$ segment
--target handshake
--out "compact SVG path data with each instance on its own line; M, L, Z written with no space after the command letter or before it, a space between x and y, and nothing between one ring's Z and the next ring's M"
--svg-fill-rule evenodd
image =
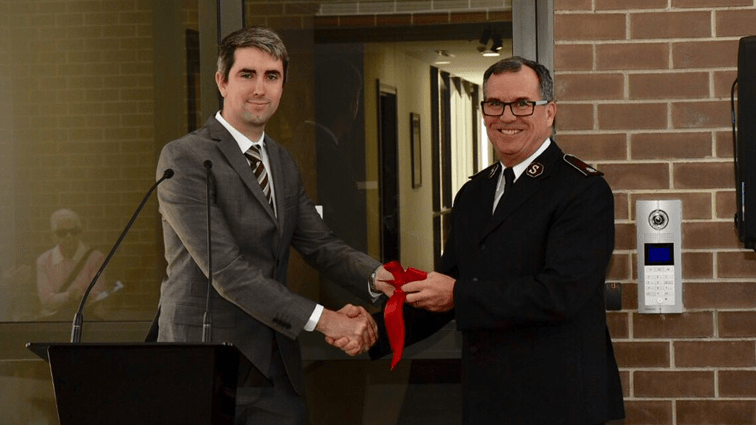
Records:
M378 335L377 325L369 313L361 307L348 304L341 309L335 312L327 309L324 310L318 323L316 329L323 333L327 342L332 345L342 350L351 356L358 355L365 352L377 341Z
M342 350L351 356L358 355L367 351L378 340L378 328L371 315L362 307L348 304L338 311L324 310L316 329L325 335L326 342ZM448 311L454 307L453 292L455 279L439 273L432 272L427 274L427 279L405 283L401 288L401 292L406 293L406 303L415 307L437 312ZM381 265L376 271L376 289L390 298L397 289L394 285L394 275Z

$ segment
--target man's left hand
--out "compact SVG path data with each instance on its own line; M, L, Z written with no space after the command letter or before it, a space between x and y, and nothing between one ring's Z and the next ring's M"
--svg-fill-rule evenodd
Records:
M402 291L407 292L406 302L417 308L423 308L430 311L441 312L451 310L454 306L453 291L456 280L446 275L435 272L430 272L425 280L409 282L402 286Z

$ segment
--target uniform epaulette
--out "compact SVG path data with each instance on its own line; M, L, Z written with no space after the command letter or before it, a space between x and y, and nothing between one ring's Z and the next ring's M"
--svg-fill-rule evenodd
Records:
M486 176L484 177L488 178L491 178L496 175L496 174L501 163L497 162L479 172L469 177L470 180L480 177Z
M600 171L590 166L578 158L574 156L566 153L563 157L564 161L572 166L586 176L603 176L604 174Z

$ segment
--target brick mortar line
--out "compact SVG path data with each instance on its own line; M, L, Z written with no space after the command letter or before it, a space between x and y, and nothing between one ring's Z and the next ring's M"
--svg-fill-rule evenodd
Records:
M441 9L402 11L398 11L360 12L361 11L347 13L331 14L313 14L314 17L332 18L345 17L367 17L374 16L397 15L418 15L441 14L447 13L451 15L460 14L479 13L483 12L486 13L511 12L512 8L475 8ZM295 15L281 14L279 15L266 15L269 17L290 17ZM311 16L309 15L301 15L304 16Z
M653 38L630 38L598 39L576 38L577 39L563 38L554 40L555 45L592 45L631 44L672 44L695 43L702 41L738 41L743 36L725 35L718 36L714 35L712 36L690 37L675 37ZM756 12L756 6L752 9Z
M738 367L734 366L724 367L689 367L691 368L676 366L675 367L663 368L656 367L652 368L647 368L633 367L629 368L625 367L620 367L621 370L629 372L662 372L677 371L679 370L687 372L708 372L731 371L740 371L744 370L751 371L756 371L756 367ZM752 396L756 398L756 395Z
M718 163L728 163L733 162L731 158L703 158L699 159L695 158L682 158L678 159L663 160L651 159L641 159L619 160L603 160L587 161L593 164L596 164L596 168L600 168L599 165L611 165L624 164L628 165L651 164L684 164L688 163L693 164ZM677 189L672 188L666 189L645 189L642 191L653 190L666 191L664 190L677 191L687 190L692 191L708 191L720 189L735 189L728 186L729 187L715 188Z
M683 44L698 43L702 41L738 41L743 36L736 36L721 36L694 37L684 38L677 37L673 38L638 38L610 39L572 39L566 38L554 40L554 45L591 45L630 44Z
M596 99L574 100L555 100L556 104L569 105L617 105L650 104L694 103L713 102L729 102L731 98L720 97L716 98L702 98L658 99L654 98L648 99ZM725 129L732 130L731 126L725 126L721 127L702 127L698 130ZM674 130L674 128L666 128L666 130ZM645 129L648 131L658 129ZM694 128L683 128L686 129L696 129ZM555 78L555 83L559 80ZM579 130L570 130L574 132Z
M704 8L700 7L689 8L673 7L638 9L614 9L596 10L595 8L579 10L562 10L558 9L554 11L554 15L578 15L582 14L586 15L633 14L656 14L684 12L690 11L693 12L699 11L710 12L714 12L736 10L751 10L755 7L749 4L745 6L724 6Z
M555 71L555 77L563 75L621 75L625 76L638 75L650 75L681 74L704 73L710 73L737 70L737 65L733 67L707 68L695 68L673 69L668 68L664 69L653 68L632 70L617 69L615 70L610 69L604 70L579 70Z
M733 401L756 402L756 396L751 396L735 397L731 396L721 397L723 396L705 397L679 397L661 396L657 397L645 396L640 397L632 396L624 396L624 399L628 401L707 401L716 402Z

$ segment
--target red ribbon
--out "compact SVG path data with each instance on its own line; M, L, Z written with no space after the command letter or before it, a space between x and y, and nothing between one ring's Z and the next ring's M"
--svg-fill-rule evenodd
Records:
M426 279L427 273L423 271L411 268L405 270L398 261L391 261L383 266L387 271L391 272L394 277L394 281L386 281L396 288L393 294L388 301L384 310L384 317L386 328L393 354L391 366L392 371L401 359L404 347L405 333L405 328L403 314L403 306L407 294L400 289L405 283Z

